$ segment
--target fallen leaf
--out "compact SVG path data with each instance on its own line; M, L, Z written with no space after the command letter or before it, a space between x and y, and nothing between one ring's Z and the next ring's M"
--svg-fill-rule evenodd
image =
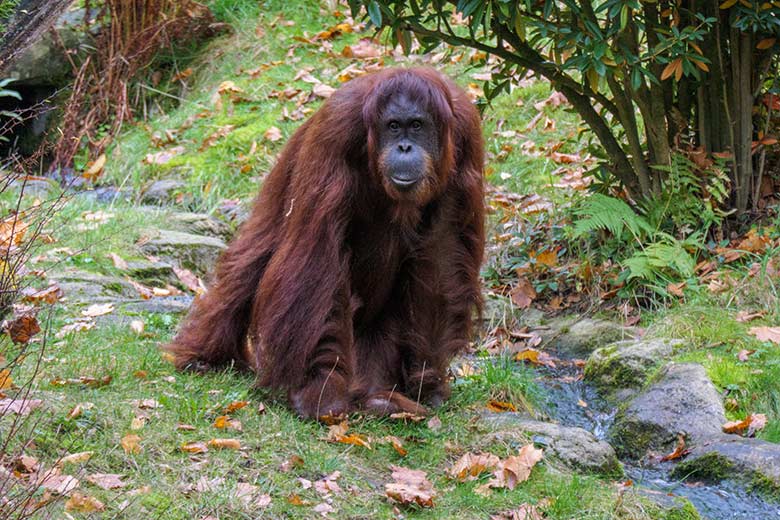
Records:
M56 464L61 466L67 464L76 464L88 461L92 456L94 452L92 451L85 451L67 455L61 458Z
M776 344L780 344L780 327L773 327L763 326L761 327L753 327L749 329L749 333L755 336L760 341L768 341Z
M228 438L215 438L210 440L207 444L209 448L226 449L232 449L237 450L241 448L241 444L238 439Z
M751 414L748 417L741 421L732 421L728 422L722 426L723 432L731 434L740 434L744 432L746 437L752 437L756 431L762 430L766 426L767 418L765 414Z
M141 437L136 434L128 434L123 437L120 442L121 445L126 454L139 454L142 450L140 443Z
M660 460L663 462L665 462L679 459L689 454L691 450L686 448L685 437L683 434L678 434L678 438L676 446L674 450L670 453L664 456Z
M111 303L106 303L104 304L96 304L90 305L87 309L82 311L81 314L86 317L95 317L105 315L110 313L114 311L114 305Z
M389 442L396 452L402 457L407 455L408 451L403 447L403 443L398 437L394 436L387 436L382 439L386 442Z
M336 89L323 83L319 83L314 85L312 89L313 94L318 97L323 98L328 98L334 93Z
M486 406L487 409L493 412L516 412L517 410L515 406L512 403L494 400L489 400Z
M234 412L245 407L249 404L249 401L235 401L227 405L224 409L224 414L229 414Z
M61 288L57 284L53 284L44 289L38 290L29 287L22 290L23 300L29 302L39 304L37 303L55 304L63 295Z
M2 369L0 372L0 390L8 389L13 388L14 384L11 375L10 369Z
M748 311L738 311L736 318L736 321L742 323L748 322L757 319L763 318L766 314L762 311L754 312L752 313Z
M88 410L94 407L94 404L90 402L86 402L84 403L79 403L74 406L69 412L66 416L66 419L72 420L81 416L85 410Z
M9 413L14 413L21 416L27 416L34 410L42 406L43 401L38 399L18 399L2 398L0 401L0 417L4 417Z
M543 458L543 450L535 448L532 443L521 448L517 456L510 456L500 462L497 468L494 472L494 478L487 484L492 488L507 488L511 490L529 478L532 468Z
M299 495L295 494L291 494L286 499L289 504L296 506L303 506L304 504L303 500L301 499Z
M204 453L208 452L208 448L205 442L199 441L191 442L183 444L180 448L183 451L189 453Z
M489 520L543 520L543 516L537 508L531 504L523 503L516 509L502 512L497 515L491 515Z
M426 472L392 465L392 477L394 482L385 484L385 494L392 500L402 505L406 505L415 504L421 507L433 507L434 503L435 491L432 484L427 478Z
M753 350L743 349L738 352L737 356L738 360L742 362L746 362L750 359L748 358L757 351Z
M219 429L234 429L238 431L242 431L242 426L240 421L233 419L226 415L223 415L216 418L213 426Z
M282 134L280 129L274 126L272 126L265 131L263 135L265 139L272 142L276 142L282 139Z
M327 517L327 515L336 510L329 503L323 502L313 507L312 511L319 513L324 517Z
M432 417L428 422L427 424L428 428L434 431L439 430L442 426L442 420L437 417Z
M81 513L90 513L102 511L105 509L104 504L95 498L75 491L70 498L65 502L65 511L73 511Z
M500 462L499 458L492 454L478 454L466 453L447 471L451 478L461 481L476 480L483 472L493 472Z
M89 167L83 174L83 177L89 180L93 180L97 179L103 171L107 160L105 154L101 154Z
M536 365L545 366L551 368L556 368L555 359L545 352L530 348L526 348L515 355L515 361L526 361Z
M336 482L340 475L340 471L334 471L334 472L314 482L314 490L324 497L326 497L333 493L341 493L341 488Z
M87 481L103 489L110 490L125 487L127 484L121 480L123 475L117 474L94 473L86 477Z
M21 473L28 474L35 472L39 469L40 465L37 459L31 456L25 455L23 454L17 458L14 462L13 469Z
M528 309L537 296L536 290L528 279L522 276L518 281L517 285L511 290L510 295L512 302L520 309Z
M81 376L77 378L56 378L50 381L50 385L59 387L70 386L85 386L95 388L106 386L112 381L112 376L109 375L98 378L89 376Z
M78 487L80 483L75 477L68 475L62 475L57 468L53 468L38 478L37 485L55 494L62 495L66 495Z
M268 507L271 503L271 499L270 495L260 493L260 487L252 484L239 482L236 485L233 496L238 499L247 507L256 507L263 508Z
M201 476L197 481L194 486L194 490L199 493L212 492L216 491L225 483L225 479L221 477L217 477L210 479L205 476Z
M41 330L36 317L31 314L27 314L18 317L6 324L5 329L6 332L10 337L13 343L18 344L27 344L35 334L37 334ZM2 265L0 262L0 272L2 272Z

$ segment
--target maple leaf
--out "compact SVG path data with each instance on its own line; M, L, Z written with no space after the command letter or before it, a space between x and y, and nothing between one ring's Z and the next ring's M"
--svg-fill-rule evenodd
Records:
M752 414L741 421L732 421L728 422L722 426L723 432L731 434L739 434L745 431L745 436L751 437L758 431L764 428L767 422L767 418L765 414Z
M5 330L15 344L25 344L29 342L33 336L41 330L37 320L35 316L31 314L28 314L17 317L5 325Z
M780 327L773 327L763 326L761 327L753 327L749 329L749 333L755 336L760 341L768 341L776 344L780 344Z
M500 458L492 454L479 454L465 453L448 471L450 477L462 482L477 479L483 472L493 472L500 462Z
M520 309L527 309L535 299L537 295L536 290L528 279L524 277L520 277L517 284L511 291L510 295L512 302Z
M494 477L487 485L492 488L507 488L511 490L515 488L519 483L526 481L529 477L533 468L543 457L543 450L535 448L532 443L522 447L519 451L518 455L508 457L500 462L497 468L494 472Z

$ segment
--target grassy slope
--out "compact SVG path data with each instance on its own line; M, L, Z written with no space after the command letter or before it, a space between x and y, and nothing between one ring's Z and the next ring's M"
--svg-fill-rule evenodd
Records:
M252 390L251 377L221 372L202 376L177 373L161 358L157 346L172 335L176 317L143 315L146 332L139 337L125 325L107 325L51 343L45 354L38 387L47 397L47 420L31 433L36 445L27 452L48 464L69 452L94 451L93 459L68 471L81 476L97 472L125 474L129 490L149 484L152 492L133 497L83 484L87 492L106 502L112 514L125 498L131 500L125 518L199 518L209 513L220 518L313 518L312 506L323 501L313 489L303 490L298 477L315 480L338 469L343 475L337 483L347 492L334 496L335 518L392 518L393 509L383 497L383 483L389 481L390 463L427 470L440 495L435 509L409 512L409 516L424 518L479 518L525 502L552 498L547 517L557 519L658 518L657 513L637 504L635 497L617 498L609 483L590 477L561 473L543 464L534 471L530 481L513 491L496 491L489 498L472 493L476 483L454 484L443 473L462 452L485 450L504 457L518 447L500 443L488 444L483 441L484 428L474 418L490 397L530 389L529 377L501 368L458 380L452 400L437 413L443 424L440 430L373 419L354 419L352 430L378 440L390 434L401 438L410 453L403 458L388 445L375 443L372 449L326 442L327 427L299 420L271 396ZM178 65L195 69L181 103L124 132L111 151L105 180L139 189L152 178L183 178L188 206L210 212L224 198L250 199L285 139L273 144L261 138L270 126L278 126L286 139L300 123L280 121L284 104L267 94L293 84L308 91L310 84L291 80L302 67L314 67L312 74L326 81L352 62L342 58L326 58L313 47L299 45L290 58L286 55L295 35L314 34L341 20L320 12L317 3L297 0L264 2L219 0L214 6L217 13L235 27L233 34L223 36ZM78 199L71 203L54 226L59 243L79 251L65 262L102 273L116 274L105 254L113 251L127 258L137 255L132 244L147 226L164 225L165 213L149 214L119 203L111 208ZM505 128L523 129L536 112L532 105L548 96L547 87L537 82L501 99L486 116L485 130L489 150L497 155L505 142L492 134L502 118ZM504 160L490 163L497 182L499 172L512 172L511 178L500 181L516 191L529 192L548 182L554 166L543 158L514 153ZM186 153L159 168L140 163L145 154L159 151L151 143L152 134L180 127L185 120L207 109L210 113L177 136L175 144L185 146ZM684 319L685 312L677 311L668 329L700 339L697 347L718 336L746 342L741 328L727 334L722 319L710 333L703 322ZM241 452L212 450L207 456L190 456L178 450L182 442L237 436L245 448ZM272 496L272 506L262 514L230 496L235 482L253 483ZM211 98L220 82L232 79L251 101L237 104L231 110L213 112ZM243 433L215 429L211 424L226 404L248 398L253 404L233 415L243 423ZM576 119L560 110L549 112L558 121L558 131L552 135L537 128L526 135L539 144L576 131ZM105 388L51 387L47 381L83 375L114 377ZM85 211L112 210L116 216L95 231L80 232L74 226ZM151 418L142 429L132 432L129 425L137 412L132 400L154 398L163 406L145 412ZM719 357L708 364L720 384L730 384L748 369L734 369ZM218 490L185 494L181 487L203 477L227 480ZM140 434L143 451L136 455L124 454L119 440L128 433ZM200 152L200 145L212 132L227 124L237 127L215 145ZM248 151L255 140L259 150L249 161L251 171L242 174L235 158ZM79 314L80 308L60 308L53 323L54 330ZM95 406L75 421L64 418L74 404L91 402ZM464 84L470 79L462 64L442 67ZM293 455L302 457L303 465L285 473L278 468ZM255 80L242 71L281 60ZM333 42L336 53L358 35L347 35ZM285 499L297 493L306 505L293 507ZM192 433L175 429L178 422L194 425ZM263 415L256 410L261 400L267 406ZM777 377L777 364L764 373ZM140 369L147 373L142 380L133 374ZM706 360L707 353L689 355ZM561 151L577 149L572 142Z

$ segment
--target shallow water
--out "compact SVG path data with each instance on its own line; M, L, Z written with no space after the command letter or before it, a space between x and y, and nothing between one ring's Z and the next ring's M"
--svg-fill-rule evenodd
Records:
M709 484L698 482L683 482L669 477L675 463L659 463L646 467L623 460L627 478L633 481L635 487L652 499L664 504L677 495L690 499L703 518L710 520L767 520L780 519L780 504L770 502L755 494L751 493L741 484L730 481L723 481L716 484ZM537 380L549 397L544 410L549 417L562 425L582 428L594 434L598 439L605 440L616 415L616 408L609 405L602 400L595 389L577 377L582 371L570 364L561 363L554 369L544 367L536 369L540 376Z

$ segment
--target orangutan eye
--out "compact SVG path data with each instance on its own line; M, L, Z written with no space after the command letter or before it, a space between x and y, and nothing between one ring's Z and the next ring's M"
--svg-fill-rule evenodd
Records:
M390 130L395 131L399 129L400 127L400 126L397 122L393 121L391 122L390 122L388 126Z
M422 127L422 123L419 121L413 121L411 125L411 128L414 130L420 130Z

